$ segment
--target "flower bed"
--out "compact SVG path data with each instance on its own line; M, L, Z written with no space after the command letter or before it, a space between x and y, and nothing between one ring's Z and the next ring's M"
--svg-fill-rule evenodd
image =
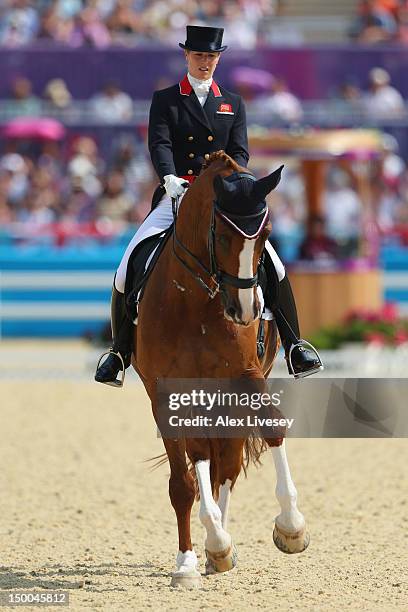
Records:
M330 350L336 349L347 343L365 343L393 347L408 343L408 319L400 317L396 305L387 302L380 311L372 311L359 309L350 311L340 324L323 328L311 336L309 340L316 348Z

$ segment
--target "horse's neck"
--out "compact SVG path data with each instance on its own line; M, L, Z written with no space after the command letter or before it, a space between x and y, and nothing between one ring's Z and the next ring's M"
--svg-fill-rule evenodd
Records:
M196 257L203 258L203 264L208 258L208 235L210 226L212 207L212 203L208 193L204 193L202 198L197 197L194 193L187 193L181 203L176 225L178 238L183 245L193 253Z

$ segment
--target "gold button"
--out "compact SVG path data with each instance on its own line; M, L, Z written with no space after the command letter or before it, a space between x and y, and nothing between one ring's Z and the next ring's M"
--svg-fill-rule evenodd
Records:
M193 136L188 136L188 141L193 141L194 137L193 139Z
M189 153L189 158L194 158L194 153Z
M208 141L210 141L210 142L214 140L212 139L214 139L212 135L211 135L209 136L208 137Z
M206 153L204 156L204 157L207 161L210 157L210 154Z
M193 170L191 169L188 170L188 175L192 175L193 174Z

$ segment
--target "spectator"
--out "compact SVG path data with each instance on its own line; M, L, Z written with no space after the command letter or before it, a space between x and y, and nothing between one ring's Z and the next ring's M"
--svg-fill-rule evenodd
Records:
M123 173L125 180L126 188L137 195L138 185L146 181L155 180L151 165L148 161L144 150L140 151L136 153L133 141L127 138L122 138L115 156L113 163L113 168L118 171Z
M361 102L362 94L361 90L357 83L352 78L348 78L340 87L340 99L344 101L353 105L359 106Z
M111 81L105 85L101 93L93 97L92 102L92 106L95 118L101 122L110 124L127 122L131 120L133 112L133 104L129 95L122 91L120 89L116 82Z
M8 204L15 210L22 204L29 190L29 184L28 175L29 169L23 157L16 153L10 153L3 156L0 160L0 171L4 179L2 183L3 188L7 187L3 194L6 198Z
M244 20L243 18L241 6L237 3L230 0L221 4L225 25L226 35L225 40L228 45L230 41L234 41L234 47L238 46L245 49L252 49L256 46L257 38L257 30L258 20L249 13Z
M112 13L116 5L116 0L93 0L92 6L96 7L99 14L103 20L106 20ZM142 7L144 4L143 0L142 1Z
M359 16L351 32L352 37L357 39L359 42L370 43L386 42L392 39L396 32L396 20L394 15L384 3L377 0L362 0L359 7Z
M289 91L286 82L282 79L278 78L273 80L271 87L271 94L259 97L253 104L253 110L257 110L263 114L267 113L289 123L301 120L303 113L301 104L297 97Z
M39 17L37 11L34 9L30 0L11 0L10 7L4 13L0 21L0 44L11 47L19 46L27 44L36 38L39 31Z
M15 117L20 116L35 116L41 114L41 104L39 99L32 94L32 84L26 77L19 77L12 83L11 92L11 96L5 105L6 115Z
M370 90L366 96L365 101L365 106L367 114L373 118L385 118L401 116L404 111L404 101L401 95L397 89L390 85L390 76L388 72L382 68L376 67L371 70L369 74Z
M91 5L82 11L79 18L81 30L84 42L98 48L108 47L111 42L111 36L108 29L102 20L97 8Z
M134 202L130 196L125 190L125 181L123 173L115 170L110 173L106 179L104 192L97 203L96 213L98 218L107 218L116 221L129 222Z
M25 207L19 211L18 220L30 226L30 229L52 223L56 220L56 213L54 209L57 202L57 195L53 190L49 189L41 190L40 189L30 191L27 196Z
M333 261L337 258L337 243L330 237L326 234L325 227L325 221L324 217L317 215L313 215L309 221L309 225L307 234L300 248L300 259L323 263Z
M101 192L102 188L100 178L104 169L104 165L102 161L99 157L97 147L92 138L86 137L80 137L76 142L74 146L73 156L67 166L69 180L72 186L76 188L79 184L82 191L92 198L98 197Z
M142 31L143 24L142 19L142 13L134 11L132 5L132 0L118 0L115 4L112 12L108 18L106 24L112 36L112 40L116 40L125 34L126 35L131 34L135 34Z
M69 107L72 101L72 97L65 83L62 79L53 79L48 82L44 91L44 97L49 103L51 110L63 110Z
M323 205L325 217L327 220L327 233L330 238L336 241L340 248L339 255L344 257L351 256L355 256L357 253L362 224L362 204L360 198L352 187L349 175L342 168L335 166L330 169L326 190L323 195Z
M83 0L58 0L54 1L57 17L63 20L70 19L74 17L80 13L83 8Z
M95 197L86 190L86 178L79 176L71 176L71 180L67 189L61 191L61 206L60 221L66 223L86 222L94 219L95 211Z
M139 225L148 214L151 208L152 195L157 185L157 182L150 162L147 158L144 148L135 149L134 143L127 138L122 138L115 156L113 164L113 169L122 172L125 180L125 190L132 195L133 201L137 204L131 211L130 221Z

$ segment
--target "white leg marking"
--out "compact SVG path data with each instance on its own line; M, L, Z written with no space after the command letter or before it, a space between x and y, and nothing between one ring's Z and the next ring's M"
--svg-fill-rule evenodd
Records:
M199 517L206 529L207 535L205 543L206 549L212 552L219 552L230 547L231 543L231 537L224 529L222 523L222 512L219 507L214 501L212 493L210 475L210 460L200 460L195 464L195 468L197 476L200 493L200 506Z
M305 526L305 519L297 507L297 492L291 477L285 450L285 439L280 447L272 447L272 451L277 477L277 481L275 493L281 507L281 514L274 520L278 519L279 525L289 532L297 532Z
M218 505L222 513L222 525L223 529L227 530L228 520L228 516L229 506L231 494L231 489L230 489L232 481L230 479L226 479L225 483L220 486Z
M255 240L245 240L239 256L239 265L238 278L250 278L254 276L253 267L253 258L254 254ZM242 320L246 322L251 322L254 317L254 291L253 287L248 289L238 289L238 298L241 306L242 314Z
M197 569L198 562L196 554L194 550L188 550L184 553L179 550L176 558L176 562L177 572L190 572Z

